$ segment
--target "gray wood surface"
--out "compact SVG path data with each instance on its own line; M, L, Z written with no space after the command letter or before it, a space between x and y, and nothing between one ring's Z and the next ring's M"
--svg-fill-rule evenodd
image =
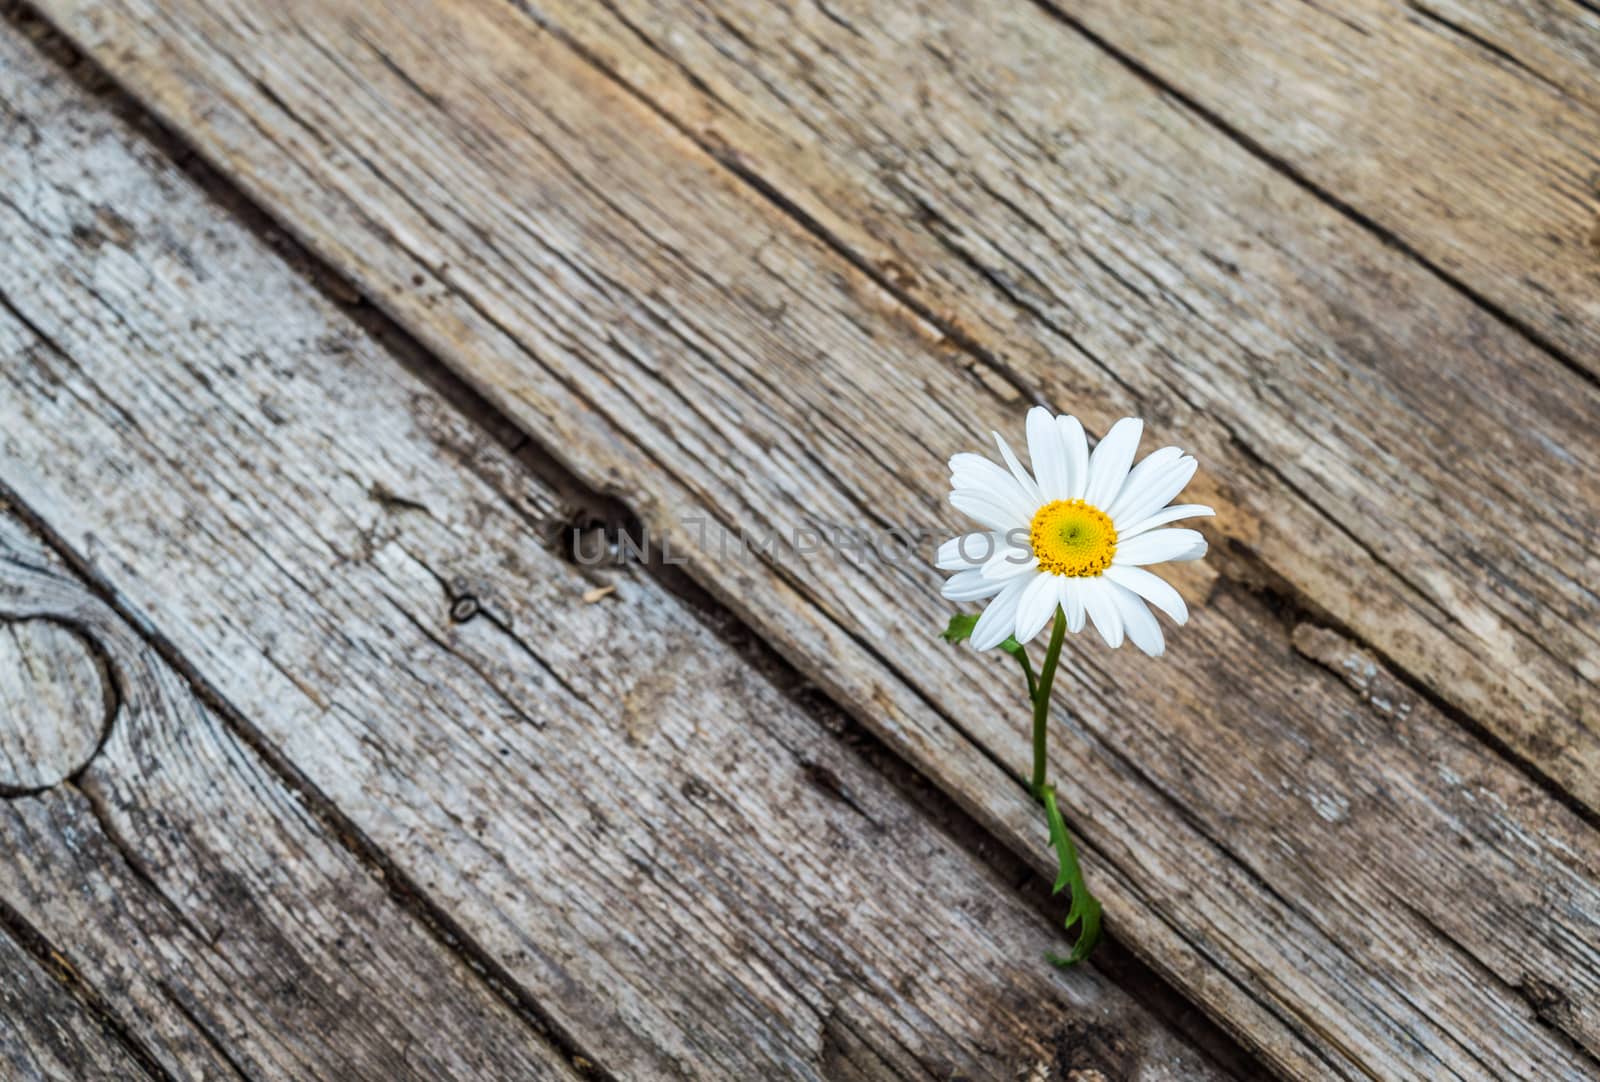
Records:
M0 902L47 945L52 962L87 987L163 1079L220 1078L356 1080L513 1078L577 1080L563 1053L502 1002L461 959L390 898L377 870L355 859L305 803L138 636L6 513L0 513L0 619L68 621L102 650L118 687L116 713L104 748L72 782L0 803ZM107 1056L98 1045L65 1045L74 1023L23 994L26 1009L5 1012L27 1048L55 1050L57 1065L37 1064L48 1078L86 1078ZM30 719L37 728L77 726L72 714L38 712ZM0 332L8 368L20 357L8 327ZM97 698L91 705L97 722L105 709Z
M549 485L466 420L95 101L10 32L0 35L5 117L28 135L0 149L0 171L16 181L0 209L9 272L0 297L0 406L8 448L0 479L85 562L96 582L184 663L314 803L369 843L570 1040L588 1067L616 1078L1062 1078L1079 1069L1117 1078L1206 1079L1220 1072L1092 968L1060 973L1042 961L1060 934L853 751L744 660L655 578L632 569L580 569L548 545L569 512ZM258 792L202 710L142 741L121 722L89 773L103 797L8 806L40 849L76 835L75 819L98 807L128 844L154 847L149 874L188 919L163 933L160 961L210 979L219 949L241 971L235 984L176 994L223 1050L252 1053L249 1074L284 1078L384 1064L383 1055L468 1054L487 1044L430 1021L414 1024L427 1040L377 1042L381 1027L328 1036L293 1016L299 997L247 1008L273 984L258 970L293 962L234 933L314 917L317 904L382 911L350 883L284 896L318 862L303 852L255 853L279 834L253 817L302 810ZM84 909L50 899L118 868L113 856L94 849L32 869L30 916L62 942L87 936L131 1004L131 1025L165 1043L179 1036L145 1001L140 913L105 912L110 887L85 893ZM174 774L209 805L181 818L161 804L142 812L138 777ZM412 972L361 974L379 1004L436 996L438 982ZM255 877L226 877L166 846L249 863ZM528 1078L484 1050L479 1077ZM226 921L204 908L216 891L242 912ZM388 951L390 931L354 936L367 950ZM332 950L347 937L312 928L312 943Z
M52 1082L61 1078L78 1082L142 1082L152 1077L92 1012L71 996L61 982L4 933L0 933L0 1070L10 1082Z
M1471 733L1481 724L1587 803L1594 797L1593 596L1573 575L1592 564L1595 390L1418 265L1050 22L1004 10L996 39L976 12L943 14L907 72L897 29L922 26L920 8L875 31L863 10L807 16L827 48L778 28L772 45L839 68L764 83L845 102L864 135L807 103L792 116L826 116L814 131L688 60L640 97L608 74L622 46L598 60L538 27L570 30L545 6L306 3L267 13L220 4L58 3L44 7L133 91L589 484L624 497L654 529L675 529L692 573L891 745L1023 854L1042 856L1044 837L1017 777L1026 754L1010 672L929 639L945 612L922 565L723 559L683 528L695 517L764 534L829 523L939 521L945 456L1017 424L1026 399L1040 394L1102 426L1124 407L1147 414L1155 440L1199 447L1218 558L1181 577L1196 614L1161 665L1086 645L1065 664L1053 758L1115 931L1285 1074L1303 1077L1582 1077L1594 1071L1595 835L1579 816ZM1434 694L1401 717L1343 676L1348 663ZM183 648L222 653L230 631L148 588L140 603L199 625ZM1010 96L1054 125L1040 148L997 107ZM927 122L873 109L881 99L927 101ZM908 170L933 177L905 192L874 180ZM289 565L330 597L312 558ZM629 44L624 78L654 68ZM195 599L229 592L222 581L195 580ZM1022 73L997 92L982 77L1005 68ZM52 415L46 427L89 428L87 418ZM882 263L901 242L917 259Z
M843 25L798 6L784 19L746 3L544 2L534 10L667 113L700 144L793 203L945 329L998 358L1026 393L1091 414L1101 429L1124 411L1161 418L1163 438L1198 449L1223 537L1266 567L1289 601L1349 628L1591 807L1600 809L1600 610L1594 585L1600 392L1455 289L1241 148L1035 4L830 3ZM1231 6L1215 20L1161 0L1131 7L1168 9L1168 23L1145 26L1150 40L1204 37L1231 60L1277 66L1255 105L1291 132L1323 115L1296 94L1321 75L1315 23L1340 24L1301 0ZM1532 188L1542 170L1571 181L1561 165L1499 146L1531 173L1518 177L1488 152L1502 123L1535 129L1491 93L1489 79L1458 108L1499 118L1489 126L1416 102L1408 116L1440 130L1435 141L1397 140L1414 165L1349 151L1342 125L1328 160L1383 197L1416 198L1413 184L1450 184L1461 170ZM1512 274L1506 231L1524 206L1496 192L1451 235L1500 271ZM1535 257L1540 281L1580 257L1586 261L1561 294L1579 307L1596 296L1600 256L1568 250L1566 261ZM1537 197L1562 201L1562 214L1532 213L1538 228L1573 234L1575 203L1543 184ZM1268 10L1304 13L1243 43L1220 29L1250 25ZM1395 52L1370 41L1358 47L1391 64ZM1106 20L1132 41L1129 25L1106 4ZM1418 62L1423 79L1461 68ZM1373 90L1403 94L1390 79Z
M1600 75L1600 12L1590 0L1346 0L1335 5L1286 0L1216 0L1201 15L1183 0L1048 0L1048 7L1072 18L1213 116L1230 137L1339 202L1518 324L1572 367L1600 376Z
M15 795L56 785L86 764L98 745L114 704L113 693L88 642L71 627L45 619L0 624L0 795Z

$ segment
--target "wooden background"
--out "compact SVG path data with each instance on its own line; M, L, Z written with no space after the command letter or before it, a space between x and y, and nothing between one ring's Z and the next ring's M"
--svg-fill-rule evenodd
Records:
M1600 10L1583 0L784 0L287 0L6 0L0 12L0 1067L5 1079L1073 1079L1588 1079L1600 1073ZM1113 938L1091 966L1061 973L1041 961L1062 940L1043 825L1027 794L1024 703L1008 666L934 639L949 610L920 560L728 559L717 537L843 524L953 528L943 463L1043 401L1101 431L1126 412L1202 459L1188 497L1217 506L1210 558L1173 573L1195 616L1160 662L1075 640L1059 674L1051 762ZM673 539L674 560L584 566L569 544L625 529Z

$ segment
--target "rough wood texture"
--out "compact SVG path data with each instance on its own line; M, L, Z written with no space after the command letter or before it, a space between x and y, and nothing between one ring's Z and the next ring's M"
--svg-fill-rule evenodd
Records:
M21 194L0 205L0 233L10 257L0 320L0 413L10 446L0 476L236 709L571 1036L584 1058L620 1078L1062 1078L1081 1068L1117 1078L1206 1079L1218 1073L1092 969L1060 974L1041 960L1059 934L646 575L580 572L543 546L565 515L550 489L454 412L200 194L11 38L0 39L8 77L5 110L29 138L7 143L0 160ZM592 604L582 599L598 579L618 588ZM431 982L401 975L393 980L428 994Z
M1600 12L1587 0L1343 0L1335 5L1287 0L1222 0L1205 5L1203 16L1181 0L1045 0L1199 103L1285 168L1306 178L1505 312L1591 375L1600 375L1600 69Z
M759 533L938 513L946 454L1021 416L1015 387L809 237L567 48L503 6L306 4L278 11L64 2L48 5L70 31L223 167L597 487L620 492L658 529L705 517ZM1106 240L1048 277L1097 283L1079 296L1096 322L1039 328L1009 360L1098 423L1134 397L1068 343L1067 332L1142 337L1109 371L1135 384L1160 436L1198 443L1227 480L1201 495L1225 509L1218 528L1296 574L1292 583L1514 738L1529 711L1551 769L1579 787L1594 753L1573 658L1586 658L1592 629L1550 619L1526 636L1546 594L1574 614L1591 604L1562 569L1583 565L1593 500L1581 478L1593 448L1577 440L1595 397L1456 295L1082 46L1038 58L1014 93L1074 72L1080 153L1043 176L1085 175L1082 230ZM1068 660L1054 757L1117 931L1286 1073L1304 1077L1580 1077L1594 1069L1594 833L1436 710L1412 710L1403 727L1297 648L1274 612L1242 587L1260 568L1223 558L1182 583L1210 596L1163 665L1085 647ZM929 640L944 610L921 566L721 559L680 531L695 573L900 751L1023 852L1040 855L1044 838L1015 774L1026 755L1010 673ZM215 656L284 603L270 582L257 589L197 572L184 587L241 609L237 625L144 586L137 598L198 657ZM1479 372L1537 374L1555 397L1523 380L1499 406L1529 428L1485 430L1484 442L1570 520L1534 523L1467 438ZM324 603L352 584L321 573L328 560L376 559L367 533L330 510L308 510L332 551L268 550ZM1438 493L1526 528L1520 552L1430 519ZM31 496L70 521L94 500L43 468L63 451L35 450ZM116 525L126 553L200 569L214 556L143 534L126 514ZM103 318L37 314L78 358L97 355ZM1084 127L1108 109L1136 128L1103 157ZM360 483L312 501L286 491L285 506L355 507L371 471L350 469ZM464 577L476 593L516 572L485 553ZM963 160L970 137L957 130L911 160ZM1421 381L1407 354L1451 356L1461 369ZM46 414L31 429L104 430L91 416ZM1094 272L1119 248L1150 262L1150 271ZM112 401L138 394L133 375L96 371ZM1554 469L1534 449L1568 440L1573 471ZM1025 322L974 294L988 327ZM278 402L239 372L225 393ZM976 16L950 33L955 43L987 40ZM958 253L990 242L976 228L948 237ZM1244 222L1296 228L1243 240ZM526 608L502 617L514 628L544 623ZM299 676L324 662L273 657ZM821 189L848 208L854 183ZM1480 473L1493 485L1479 498L1462 487ZM267 536L274 516L258 511L245 521ZM1556 907L1516 885L1564 893ZM1575 1010L1550 1013L1551 989ZM1392 498L1399 476L1416 502ZM942 195L926 217L953 214ZM996 96L980 89L988 126Z
M657 104L697 140L792 203L955 333L970 334L1034 394L1108 421L1124 410L1158 416L1176 443L1198 443L1208 472L1227 481L1219 529L1258 555L1309 605L1355 631L1593 807L1600 806L1600 603L1593 588L1600 490L1589 480L1599 468L1600 394L1442 283L1234 145L1033 5L830 3L832 21L801 5L785 19L742 3L540 2L531 8Z
M292 792L206 708L138 636L4 514L0 514L0 616L67 621L91 635L116 675L120 703L105 747L79 778L40 794L0 802L0 846L6 855L0 903L19 914L138 1039L155 1064L171 1078L348 1079L577 1079L561 1054L387 896L380 881L325 832ZM17 355L15 339L0 329L8 367Z
M800 208L936 321L922 344L968 342L979 355L950 354L948 371L1072 407L1101 426L1123 411L1140 412L1205 458L1229 538L1258 556L1309 605L1353 630L1592 807L1600 807L1600 728L1595 595L1585 578L1600 517L1593 477L1600 394L1449 287L1134 78L1118 64L1036 9L829 7L844 20L639 5L619 21L600 6L541 4L536 11L643 90L700 143ZM815 316L745 284L809 249L765 244L771 215L727 213L745 232L693 220L724 200L709 194L673 218L637 216L655 198L645 157L682 158L685 149L667 135L634 149L637 193L589 191L584 172L615 172L621 157L571 147L583 102L535 129L450 68L449 53L419 55L403 79L388 63L406 42L379 23L346 37L336 9L318 12L343 52L293 47L294 32L189 5L151 17L138 5L61 3L50 7L117 71L248 187L508 406L543 421L564 392L611 410L631 433L651 425L629 409L677 370L638 359L724 346L728 334L749 336L749 353L783 340L807 368L817 350L876 358L878 343L855 331L812 339ZM618 249L666 244L672 291L610 269L601 253L565 249L592 230ZM566 308L567 288L628 289L651 304L617 303L661 345ZM637 435L644 468L702 452L678 432L661 432L660 447ZM647 111L595 87L586 108L638 111L608 136L619 141L652 124ZM612 352L604 391L585 387L560 356ZM685 303L737 309L736 318L704 317L685 343L673 314ZM953 431L977 431L953 379L936 459ZM717 192L728 178L685 163L672 182ZM547 209L539 195L556 184L600 207ZM742 503L696 481L730 519L751 519ZM499 84L533 81L520 56L507 55ZM792 414L835 401L784 389ZM561 442L606 438L569 420ZM439 13L431 50L460 29ZM552 177L533 183L522 164L544 158ZM591 480L633 473L596 460ZM336 108L320 94L327 79L344 86ZM578 88L595 78L568 58ZM895 390L921 392L911 368ZM513 360L522 348L538 353L538 366Z
M124 1048L106 1032L105 1027L14 941L0 931L0 1073L10 1082L46 1082L68 1079L78 1082L132 1082L152 1078Z
M113 706L112 691L103 679L99 664L86 641L71 628L46 620L0 624L0 797L53 787L86 764L98 745Z

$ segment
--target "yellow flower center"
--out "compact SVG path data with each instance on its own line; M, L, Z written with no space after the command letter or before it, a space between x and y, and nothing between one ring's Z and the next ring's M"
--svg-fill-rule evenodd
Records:
M1073 577L1092 577L1101 575L1110 566L1116 550L1117 534L1110 517L1104 512L1080 499L1053 501L1042 506L1031 520L1030 543L1041 569L1059 575Z

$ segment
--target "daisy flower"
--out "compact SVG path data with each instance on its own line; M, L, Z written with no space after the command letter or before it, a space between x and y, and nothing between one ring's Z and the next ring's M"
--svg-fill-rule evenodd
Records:
M1208 545L1195 529L1167 528L1174 521L1215 514L1209 506L1171 503L1195 473L1196 460L1175 447L1164 447L1133 464L1144 423L1132 417L1118 420L1090 453L1082 424L1074 417L1035 407L1026 416L1026 432L1031 475L997 432L995 438L1004 467L975 453L959 453L951 459L952 505L985 528L950 540L938 548L936 566L956 573L944 583L942 594L953 601L989 601L970 635L974 647L990 650L1012 637L1023 645L1035 638L1060 608L1068 630L1078 633L1091 620L1109 647L1119 647L1125 638L1153 657L1164 652L1164 636L1149 606L1156 607L1181 626L1187 619L1187 607L1175 588L1146 568L1158 563L1199 559Z

